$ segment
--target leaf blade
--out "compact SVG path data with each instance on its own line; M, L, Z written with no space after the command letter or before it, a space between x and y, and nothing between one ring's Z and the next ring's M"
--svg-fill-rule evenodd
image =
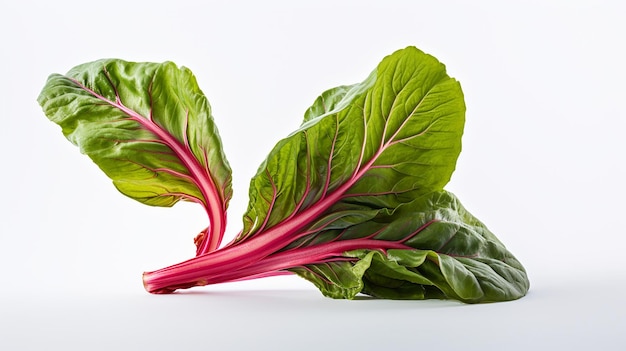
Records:
M47 117L61 127L64 135L102 169L124 195L146 204L156 206L171 206L182 200L201 203L207 210L216 235L212 237L212 247L218 245L224 230L225 212L232 194L230 168L224 154L208 101L199 88L193 75L187 68L178 68L172 63L136 63L113 59L106 59L75 66L66 75L52 74L37 99Z
M409 203L401 205L393 212L380 212L375 219L355 224L347 224L343 230L331 229L326 236L323 230L313 235L326 239L321 242L343 243L357 242L361 239L374 239L379 244L345 252L344 256L359 259L351 262L354 266L358 264L368 266L360 275L355 275L344 291L339 288L316 284L326 290L351 292L348 288L356 286L362 281L363 293L380 298L403 299L451 298L470 303L514 300L524 296L529 288L529 281L523 266L487 228L464 208L453 194L445 191L435 191ZM337 298L354 298L352 294L347 293ZM404 244L404 248L392 247L399 243ZM308 276L304 278L311 280L316 277ZM365 258L366 263L358 263ZM315 245L320 242L311 240Z
M307 111L302 126L288 137L280 141L261 166L251 182L249 207L244 217L244 229L238 241L296 217L307 218L305 222L317 216L335 204L347 200L368 206L393 208L418 196L443 187L451 177L460 151L465 107L460 84L445 74L445 67L434 58L410 46L385 58L374 72L363 83L335 88L323 93Z

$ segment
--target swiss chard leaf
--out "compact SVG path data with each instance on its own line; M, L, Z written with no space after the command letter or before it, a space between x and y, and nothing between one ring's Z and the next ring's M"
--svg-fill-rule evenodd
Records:
M345 255L359 260L355 262L324 262L298 267L292 270L313 283L327 296L338 298L352 298L360 292L376 297L395 299L454 298L468 303L512 300L524 296L529 287L527 275L522 265L486 227L465 209L454 195L445 191L437 191L421 197L409 203L401 205L393 212L381 213L373 220L354 225L346 225L343 229L335 228L312 233L311 236L326 237L326 241L338 246L343 242L348 249L351 242L356 242L360 239L370 239L403 244L413 249L403 249L391 248L385 252L362 249L348 251Z
M327 211L331 214L341 208L355 206L370 210L380 208L394 208L419 196L441 188L449 181L460 152L465 109L462 91L457 81L447 75L444 65L412 46L386 57L364 82L350 86L341 86L323 93L306 113L302 126L288 137L280 141L270 153L251 182L249 207L244 217L244 228L238 240L241 240L279 224L287 230L298 230Z
M140 202L155 206L171 206L181 200L200 203L207 209L213 228L212 248L219 244L225 225L225 212L232 194L231 183L231 170L224 154L208 101L199 88L193 74L186 68L180 68L171 63L137 63L109 59L83 64L72 69L65 75L53 74L49 78L38 99L47 117L62 127L63 134L94 161L111 179L120 192Z
M262 237L269 242L281 238L292 238L276 257L293 257L293 263L301 262L296 258L307 252L309 261L290 270L313 282L325 295L337 298L352 298L360 292L383 298L416 299L447 297L469 302L512 300L523 296L528 289L528 280L522 266L489 230L461 206L455 196L442 190L450 178L460 152L465 110L462 91L458 83L447 75L444 66L431 56L411 47L387 56L363 83L330 89L322 94L307 111L302 126L277 144L252 180L249 205L239 242Z
M211 226L198 236L197 257L156 271L143 273L144 285L152 293L169 293L183 288L284 274L294 272L314 283L325 295L336 298L354 298L359 292L382 298L401 299L453 298L470 303L518 299L528 291L529 283L524 268L494 235L459 203L458 198L442 189L452 176L461 147L465 110L460 84L447 75L443 63L411 46L386 57L363 83L337 87L324 92L306 112L301 127L276 145L251 181L249 206L244 216L244 228L238 238L218 250L226 224L225 212L232 194L230 172L208 102L190 71L170 63L135 63L110 59L79 65L65 75L51 75L38 100L48 118L62 127L62 132L100 167L124 195L153 206L171 206L181 200L201 203L207 211Z

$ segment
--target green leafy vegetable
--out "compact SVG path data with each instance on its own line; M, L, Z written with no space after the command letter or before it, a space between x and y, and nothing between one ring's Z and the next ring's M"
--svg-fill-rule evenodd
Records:
M359 292L380 298L401 299L451 298L470 303L512 300L524 296L530 286L524 268L496 237L451 194L443 189L453 173L460 152L466 107L459 83L447 75L443 63L411 46L386 57L363 83L333 88L323 93L306 112L301 127L276 145L250 182L249 201L241 233L230 243L218 249L224 232L226 208L231 195L230 172L208 104L189 71L171 64L133 63L116 60L106 60L78 66L64 76L52 75L38 98L49 118L63 127L64 134L103 169L122 193L148 204L168 207L181 199L201 203L208 211L211 228L198 237L197 257L156 271L144 273L144 285L151 293L166 293L195 286L295 273L315 284L324 295L336 298L354 298Z
M113 181L118 190L129 197L152 206L171 206L181 200L200 203L206 208L212 227L203 244L209 251L218 247L225 229L225 215L228 202L232 196L230 167L222 150L221 142L211 114L209 103L197 85L195 78L188 69L178 68L172 63L134 63L108 59L81 65L74 68L66 75L52 74L38 100L49 119L61 126L66 137L92 159Z
M345 203L358 204L364 208L395 207L399 204L444 186L449 181L460 151L465 109L462 92L459 83L446 75L445 67L435 59L414 49L407 49L401 54L386 58L364 83L329 90L321 95L306 113L303 125L289 137L279 142L251 182L249 207L245 217L244 236L267 229L281 222L308 221L331 206L341 208Z
M330 264L324 263L296 268L294 271L314 283L326 295L334 297L351 297L359 291L379 298L410 299L439 298L445 296L468 302L511 300L524 296L529 287L524 268L495 236L463 207L454 195L445 191L436 191L398 207L395 211L380 215L373 221L364 222L348 228L341 233L334 233L342 240L367 237L401 243L414 249L388 249L385 254L375 250L356 250L347 252L346 256L360 258L358 264L354 265L341 262ZM343 283L327 284L336 277L341 277Z

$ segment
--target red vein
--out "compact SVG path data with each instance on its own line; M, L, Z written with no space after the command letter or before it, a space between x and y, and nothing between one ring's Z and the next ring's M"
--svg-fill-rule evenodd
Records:
M436 251L439 252L453 240L459 232L458 228Z
M347 193L343 194L341 198L344 199L353 197L374 196L382 196L387 195L398 194L403 193L400 191L388 191L384 192L380 192L362 193Z
M273 193L270 201L268 201L269 203L269 207L265 218L264 221L260 227L256 232L260 232L263 231L266 226L273 211L274 205L277 198L277 189L275 184L273 178L269 172L270 171L266 168L265 172L271 185Z
M326 178L323 190L321 195L321 199L326 197L330 182L331 178L332 162L334 155L334 151L339 131L339 121L338 116L339 115L335 114L335 120L336 118L335 125L336 123L335 133L332 142L328 160L327 167Z
M310 191L311 187L310 170L311 166L310 153L310 149L308 135L306 131L303 132L304 136L306 145L306 185L305 190L300 200L289 217L286 219L290 219L296 215L299 211L307 197Z
M363 117L364 124L363 128L364 132L364 141L358 165L351 178L328 195L304 211L298 217L290 216L279 225L270 228L263 234L267 241L271 241L275 237L293 234L319 216L331 206L343 197L346 192L357 182L361 179L363 175L371 169L383 152L393 144L393 140L406 125L409 119L413 116L424 100L432 91L432 87L422 98L414 108L411 113L398 128L388 141L384 142L384 135L386 133L389 117L386 121L383 133L383 141L378 149L372 156L366 164L362 165L362 161L367 140L367 130L368 125L365 112L363 113ZM397 101L398 94L397 94L391 109ZM258 229L257 233L262 231Z
M123 104L116 86L111 80L108 73L105 68L104 74L109 83L114 90L115 96L115 102L109 99L89 88L74 78L68 78L81 88L89 93L96 98L123 112L132 120L138 123L165 143L168 147L172 149L189 171L194 180L194 184L198 187L204 198L203 204L208 214L212 232L223 233L224 231L222 198L220 198L215 185L209 174L205 173L198 161L190 153L186 151L185 147L168 132L164 131L162 127L155 123L152 119L153 108L152 103L152 95L150 90L150 119L129 108ZM211 251L215 249L214 244L208 244L203 246L203 252Z
M365 98L363 112L363 140L360 153L358 162L356 167L353 173L351 178L355 177L361 167L363 160L367 143L368 129L368 119L365 107L370 99L371 94L367 93Z

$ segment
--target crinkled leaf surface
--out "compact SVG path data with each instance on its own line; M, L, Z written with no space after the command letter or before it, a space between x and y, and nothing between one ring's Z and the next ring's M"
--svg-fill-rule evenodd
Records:
M332 262L313 264L293 269L299 275L312 282L327 296L338 298L352 298L360 292L379 298L401 299L451 298L470 303L513 300L525 295L529 287L527 275L522 265L490 231L464 208L453 194L445 191L437 191L400 206L393 212L381 213L372 220L339 229L322 230L311 235L336 243L351 239L368 238L390 242L400 242L414 249L390 249L385 252L359 249L344 254L356 258L355 262Z
M204 240L211 250L218 246L225 228L225 212L232 194L231 183L231 170L223 152L220 138L211 113L211 108L190 70L178 67L172 63L136 63L113 59L107 59L79 65L64 75L54 74L50 76L38 99L47 117L62 127L63 134L94 161L111 179L120 192L140 202L155 206L171 206L181 200L201 203L207 210L211 223L211 242Z
M193 75L188 69L176 67L173 63L137 63L109 59L92 62L75 67L65 75L54 74L50 76L38 99L49 119L60 125L66 137L86 154L110 177L117 188L124 194L146 204L157 206L170 206L182 199L214 205L224 211L231 196L231 171L222 150L221 142L211 114L209 103L199 88Z
M273 149L251 182L249 207L244 217L244 230L238 239L241 240L279 224L286 230L296 230L319 218L328 209L330 214L342 210L391 208L442 187L449 181L460 152L465 110L462 91L457 81L447 75L444 65L412 46L386 57L366 80L359 84L334 88L323 93L306 113L302 126Z
M183 199L204 204L217 235L208 234L198 248L198 258L148 274L149 291L162 293L204 284L266 276L290 270L314 283L325 295L336 298L353 298L361 292L379 298L403 299L454 298L468 303L513 300L525 295L530 285L522 265L484 225L463 208L455 196L441 189L451 179L461 147L465 108L460 84L446 74L445 67L432 57L411 46L386 57L365 81L359 84L334 88L323 93L306 112L301 127L276 145L251 181L249 207L245 214L243 232L224 249L213 252L219 245L225 226L225 211L231 196L231 174L208 103L190 71L170 63L135 63L118 60L102 60L74 67L67 75L51 75L38 100L49 119L61 126L66 137L94 160L122 193L141 202L157 206L170 206Z
M528 279L521 264L484 225L463 208L455 196L441 189L449 181L460 152L465 110L462 91L458 83L447 75L444 66L431 56L411 47L387 56L363 83L330 89L322 94L307 111L302 126L277 144L252 180L249 206L240 240L263 236L270 240L279 237L298 236L281 250L281 256L306 250L311 253L311 262L289 269L312 282L326 295L335 298L352 298L359 292L383 298L403 299L452 298L467 302L503 301L519 298L528 291Z

